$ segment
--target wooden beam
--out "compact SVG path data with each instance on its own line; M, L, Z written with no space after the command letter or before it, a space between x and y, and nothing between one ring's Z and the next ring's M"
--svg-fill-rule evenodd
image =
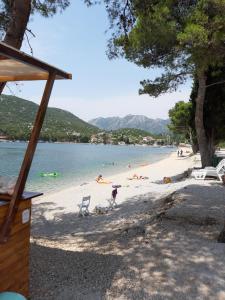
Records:
M44 73L34 74L29 74L15 75L17 74L9 75L0 75L0 82L7 82L22 81L39 80L47 80L48 78L48 73L46 73L42 72Z
M29 74L19 75L20 74L16 75L0 75L0 82L9 82L22 81L26 81L43 80L47 80L48 78L48 73L46 72L47 73L42 72L42 73ZM62 77L56 76L56 79L63 79Z
M49 77L46 84L44 93L43 94L41 103L38 110L33 128L30 139L24 158L20 171L10 203L8 211L7 216L3 225L0 232L0 243L4 243L7 242L10 231L11 226L18 208L19 202L22 196L31 165L36 148L40 133L43 123L51 93L56 75L56 72L54 72L49 74Z
M60 76L62 78L68 79L72 79L72 75L68 73L64 72L64 71L54 67L54 66L47 64L46 63L31 56L26 54L25 53L14 48L1 42L0 43L0 54L9 58L11 58L24 63L43 70L48 71L46 72L51 73L55 72L55 74Z

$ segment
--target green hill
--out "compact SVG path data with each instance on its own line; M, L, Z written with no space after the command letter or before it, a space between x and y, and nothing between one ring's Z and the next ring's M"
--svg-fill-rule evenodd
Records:
M111 132L115 135L123 135L135 137L137 138L138 137L143 137L151 135L151 136L153 135L148 132L140 129L132 128L124 128L122 129L114 130Z
M35 118L38 107L38 105L30 101L13 96L1 95L0 98L0 135L6 135L9 139L28 140ZM69 112L58 108L48 108L41 134L40 139L47 141L87 141L91 134L99 132L98 128L85 122Z

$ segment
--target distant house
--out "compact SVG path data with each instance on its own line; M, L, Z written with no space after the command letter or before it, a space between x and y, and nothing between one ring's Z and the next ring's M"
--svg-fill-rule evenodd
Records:
M8 137L4 135L0 135L0 141L3 141L8 140Z
M143 137L142 142L145 144L153 144L155 140L154 138L150 136L145 136L147 137Z
M92 143L97 143L98 141L98 139L96 135L92 135L90 141Z
M78 132L74 131L71 133L71 135L76 137L80 137L82 135Z

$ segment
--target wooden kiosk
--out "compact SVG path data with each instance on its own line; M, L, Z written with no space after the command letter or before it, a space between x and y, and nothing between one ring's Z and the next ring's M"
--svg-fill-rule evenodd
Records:
M7 291L17 292L27 297L29 296L29 255L30 233L31 205L32 198L42 195L41 193L23 192L29 172L44 119L49 100L55 79L71 79L72 75L56 68L3 43L0 42L0 82L38 80L47 80L46 85L33 127L28 145L14 190L12 195L0 194L0 292Z

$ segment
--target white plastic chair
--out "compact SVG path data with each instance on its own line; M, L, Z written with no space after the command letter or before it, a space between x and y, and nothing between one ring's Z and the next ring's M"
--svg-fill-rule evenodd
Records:
M82 200L81 204L78 204L79 210L80 208L79 212L80 217L81 216L85 216L89 215L90 211L89 213L89 208L91 196L89 195L90 196L86 196L82 198Z
M222 176L225 172L225 159L224 159L219 162L219 164L215 167L205 167L204 169L194 170L191 175L195 177L195 179L199 179L204 180L207 176L216 177L221 181L222 181L221 175Z
M112 209L113 209L117 206L116 199L112 197L109 199L107 199L109 203L109 208Z

